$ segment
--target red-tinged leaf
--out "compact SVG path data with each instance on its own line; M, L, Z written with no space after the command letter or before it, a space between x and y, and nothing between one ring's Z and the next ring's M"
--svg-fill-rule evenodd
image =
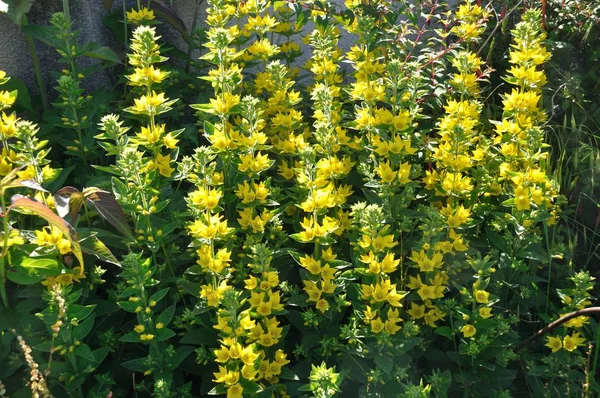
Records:
M157 0L153 0L150 4L150 8L154 10L154 11L160 19L170 24L173 28L179 32L183 39L185 41L189 43L191 39L184 22L179 16L162 1Z
M71 216L71 221L73 224L75 220L83 203L83 196L81 192L76 188L69 186L65 186L57 191L54 195L55 206L60 217L65 217L70 214Z
M83 275L84 264L81 247L78 241L76 232L71 225L61 218L45 205L42 203L30 198L19 195L14 195L11 201L11 205L8 210L7 213L13 210L36 215L44 219L52 226L58 229L71 243L71 249L73 253L78 260L80 265L80 270Z
M83 190L83 194L86 199L93 204L100 215L120 232L128 238L133 239L133 235L131 231L126 217L120 205L112 195L108 192L95 187L90 187Z
M10 188L15 188L19 187L32 189L37 190L43 192L47 192L38 182L32 179L27 179L25 180L18 180L12 181L9 185L5 187L5 189Z

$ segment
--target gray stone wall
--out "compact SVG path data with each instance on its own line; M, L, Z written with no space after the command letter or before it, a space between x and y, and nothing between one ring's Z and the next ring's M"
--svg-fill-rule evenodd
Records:
M8 75L23 80L34 96L39 92L36 82L34 70L25 36L21 31L19 27L12 23L4 13L0 13L0 70L4 70ZM106 4L112 5L111 11L122 10L122 1L117 0L113 2L105 0L70 0L70 13L75 29L80 31L79 39L81 43L92 41L112 48L118 53L124 51L115 41L113 34L105 25L103 20L109 12L106 8ZM58 62L59 56L54 49L36 40L35 44L39 56L47 93L52 100L56 95L55 87L56 81L52 73L58 73L65 67ZM62 11L62 0L36 0L27 16L31 25L48 25L52 13ZM164 0L165 6L173 6L173 10L182 20L187 30L191 30L196 0ZM104 85L110 87L116 80L117 76L109 70L104 70L83 81L87 89L93 89ZM170 45L174 45L187 52L187 45L178 33L166 24L158 25L159 32ZM344 51L352 46L353 38L348 36L342 36L339 45ZM200 9L199 20L200 26L206 18L206 1L203 1ZM304 46L304 53L298 63L303 64L310 55L310 50ZM135 0L123 0L128 2L128 7L135 5ZM97 61L89 59L80 61L89 64ZM309 23L305 28L304 32L309 32L312 27ZM335 3L342 5L344 0L335 0ZM197 50L194 57L200 54Z

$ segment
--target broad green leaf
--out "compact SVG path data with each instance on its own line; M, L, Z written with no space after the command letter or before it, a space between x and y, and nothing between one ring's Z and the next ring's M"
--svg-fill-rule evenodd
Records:
M85 344L80 344L75 350L75 354L89 361L95 361L95 357L89 346Z
M374 359L376 366L385 372L388 376L391 372L393 368L394 364L393 359L388 356L384 354L375 357Z
M81 340L85 338L89 334L93 327L95 321L95 317L89 316L84 321L80 322L77 326L73 328L72 333L72 338L75 340Z
M84 55L91 58L99 59L103 61L106 61L114 63L122 63L120 59L115 52L108 47L107 46L103 46L97 43L93 42L88 42L85 47L85 51Z
M149 366L144 364L146 360L146 358L137 358L139 359L130 360L122 363L121 366L125 367L125 368L135 372L144 372L149 369Z
M176 310L176 304L172 304L172 305L166 308L156 319L156 324L161 323L165 326L169 324L173 318L174 315Z
M155 293L150 296L149 301L153 301L157 302L159 301L166 296L167 293L169 292L170 288L164 288Z
M12 281L14 283L21 285L29 285L36 284L42 281L44 278L43 276L36 274L31 274L25 269L21 267L13 267L8 269L6 275L8 280Z
M135 343L140 342L139 334L137 332L133 331L126 334L119 338L119 341L124 342Z
M80 240L80 242L83 252L94 255L99 259L106 262L116 265L120 267L121 265L120 263L107 246L93 233L87 236ZM80 236L84 235L80 233Z
M156 14L161 20L166 22L170 25L180 34L184 41L189 43L191 39L185 24L181 18L172 10L164 6L159 1L153 0L150 4L150 8L153 9Z
M50 26L36 25L26 25L22 27L23 32L27 35L52 47L56 47L60 45L60 41L56 40L56 29Z
M34 0L4 0L2 1L8 5L7 14L10 20L17 25L21 26L23 22L23 19L30 9L34 2Z

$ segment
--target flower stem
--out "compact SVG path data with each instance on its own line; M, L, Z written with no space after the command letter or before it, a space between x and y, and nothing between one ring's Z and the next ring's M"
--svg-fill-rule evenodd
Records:
M5 259L8 253L9 223L4 195L4 190L0 190L0 197L2 214L3 222L3 243L2 250L0 254L0 294L2 298L2 303L5 308L9 308L9 303L7 294L6 289L6 280Z

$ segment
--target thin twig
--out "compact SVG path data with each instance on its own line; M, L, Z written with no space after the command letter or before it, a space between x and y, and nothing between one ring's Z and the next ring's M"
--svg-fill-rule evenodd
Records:
M579 310L578 310L568 314L551 323L531 336L520 344L514 351L518 354L525 346L534 341L546 333L551 331L562 324L572 319L577 317L582 316L593 314L600 314L600 307L591 307Z

